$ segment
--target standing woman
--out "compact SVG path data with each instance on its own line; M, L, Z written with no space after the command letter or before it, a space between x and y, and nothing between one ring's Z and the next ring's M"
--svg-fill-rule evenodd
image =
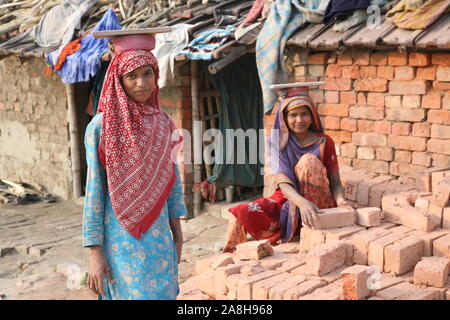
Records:
M172 160L175 148L182 138L176 132L174 123L166 113L160 110L158 100L158 82L159 70L157 61L150 51L154 48L155 38L151 35L117 37L113 39L114 52L101 93L98 113L87 127L85 141L87 156L88 170L83 222L83 246L90 248L90 259L88 277L88 287L102 299L176 299L178 292L178 264L180 260L183 240L179 218L187 213L182 194L178 168Z
M287 85L281 92L282 98L272 131L270 160L272 168L276 171L275 180L277 188L272 196L236 206L229 211L233 213L228 226L224 251L233 251L238 243L246 242L248 232L257 240L268 239L272 244L276 244L280 239L282 243L289 242L302 225L313 228L320 217L321 209L347 205L340 180L338 164L333 140L327 135L323 133L323 128L316 108L308 93L308 83L299 83L296 87L292 84Z

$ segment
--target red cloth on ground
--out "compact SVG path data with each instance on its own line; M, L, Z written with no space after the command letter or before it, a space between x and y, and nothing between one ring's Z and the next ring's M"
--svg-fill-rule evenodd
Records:
M260 240L267 239L273 243L275 243L280 237L280 232L281 232L279 220L279 214L282 206L287 199L285 198L280 189L277 189L269 198L263 198L247 203L241 204L228 210L238 219L238 220L244 227L246 231L252 235L255 239Z

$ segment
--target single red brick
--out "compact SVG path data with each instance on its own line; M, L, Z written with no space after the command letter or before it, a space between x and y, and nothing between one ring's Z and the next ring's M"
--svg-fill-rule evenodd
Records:
M346 52L339 56L338 57L337 64L340 65L352 65L353 63L353 58L351 53L350 52Z
M386 52L376 52L372 54L370 58L370 64L373 65L382 66L387 65L388 60L388 56Z
M391 272L397 275L401 275L413 270L415 266L420 260L423 255L423 245L422 241L416 238L412 237L408 237L400 240L391 245L387 246L385 249L385 272Z
M401 96L399 95L386 95L385 98L385 106L389 108L398 108L402 106L401 100Z
M355 54L354 59L354 64L364 66L368 66L369 64L370 55L369 52L359 52Z
M377 67L375 66L363 66L361 67L360 68L360 76L364 78L377 78Z
M322 276L344 265L346 259L347 251L347 246L345 243L337 242L335 243L326 244L311 251L308 255L307 259L306 268L307 272L311 274L316 275Z
M431 135L428 136L431 136L432 138L445 139L450 139L450 126L433 124L432 126L431 124Z
M450 259L446 258L438 257L425 257L415 266L414 273L414 283L419 284L430 285L434 287L443 288L445 285L448 279L450 267Z
M369 267L360 265L355 265L342 271L341 275L342 283L343 295L345 300L360 300L365 298L370 295L370 290L367 284L370 276Z
M352 91L344 91L340 92L340 102L344 104L351 105L356 103L356 93Z
M322 90L311 90L310 89L309 94L311 98L316 104L319 103L323 103L324 101L324 91Z
M375 159L375 151L373 147L364 147L360 146L362 147L358 147L357 152L357 157L358 159L371 160ZM358 189L359 191L359 188Z
M426 93L429 86L427 82L428 81L420 80L416 80L412 81L391 81L389 84L389 93L392 94L398 94L402 95L411 94L417 95L418 94L424 94Z
M327 117L324 117L322 122L325 129L338 130L339 131L341 118L337 117L325 116Z
M403 66L408 64L408 58L407 53L397 52L389 52L388 55L388 64L392 66Z
M356 211L352 208L331 208L329 209L323 209L319 216L319 221L315 224L315 229L328 229L342 227L352 225L355 223L356 215Z
M405 81L413 80L415 76L415 71L413 67L407 66L404 66L400 67L395 67L395 78L396 80Z
M308 56L307 62L308 64L317 65L322 65L326 64L327 61L330 56L330 53L328 52L322 52L324 53L319 53L313 54Z
M331 137L335 143L339 145L343 143L350 142L352 141L352 132L344 131L327 130L325 133Z
M374 125L375 121L363 120L358 120L358 131L363 132L373 132L374 130Z
M426 138L425 138L402 136L389 135L388 140L388 146L393 148L402 150L419 151L425 151L426 149Z
M445 66L450 66L450 53L433 53L432 56L432 63L436 65Z
M348 117L349 113L349 106L345 104L319 104L318 109L319 114L322 115L327 115L343 117Z
M328 103L338 103L340 102L339 97L339 91L325 91L325 102ZM316 103L320 103L318 102L317 102L314 100ZM344 101L343 103L345 103Z
M430 55L429 53L413 52L412 51L409 55L409 65L412 66L425 66L429 65L431 60Z
M434 81L433 84L433 89L437 90L450 91L450 82Z
M421 104L421 100L422 96L420 95L404 95L402 101L402 107L407 108L420 108Z
M361 226L369 227L373 227L380 226L381 222L381 209L376 207L367 207L365 208L361 208L357 209L357 224ZM368 202L368 195L367 197L367 204Z
M433 254L434 256L450 258L450 234L435 240L433 243Z
M397 162L406 163L410 163L412 158L412 153L411 151L397 150L395 152L395 156L394 160Z
M342 79L330 78L326 77L325 79L326 85L325 83L324 88L325 90L342 91L347 91L352 89L352 80L350 79Z
M393 80L394 78L394 67L390 66L379 66L377 70L377 77L380 78L389 80Z
M426 67L420 68L422 67L417 68L417 72L416 77L417 80L436 80L436 76L437 66L428 66L430 67Z
M371 106L381 107L385 107L384 94L380 93L369 92L367 98L367 104Z
M431 164L431 156L429 155L425 152L413 152L412 160L412 164L424 166L429 167Z
M450 125L450 111L438 110L429 110L428 115L428 122L436 124Z
M418 122L422 121L426 118L426 114L424 109L415 109L393 108L389 108L387 109L386 110L386 119L388 120L401 121L414 122ZM428 122L429 120L430 122L430 117L428 112ZM430 110L429 112L434 111L436 110Z
M341 130L350 131L350 132L354 132L358 130L357 125L357 121L352 119L344 118L342 118L340 124L340 126Z
M446 82L450 81L450 67L440 66L438 66L436 74L436 80L439 81L446 81Z
M450 92L446 92L444 95L443 102L442 100L443 108L444 109L450 109Z
M388 82L386 79L376 78L364 78L366 79L361 79L355 80L355 91L367 91L382 92L386 92L388 88Z
M342 69L342 78L347 79L357 79L360 77L359 66L352 65L354 66L343 66Z
M387 136L382 134L372 133L364 133L356 132L352 134L352 140L354 144L359 146L378 147L383 147L387 145Z
M374 131L375 133L386 134L390 134L391 132L391 122L389 121L375 121L374 127Z
M440 109L441 107L441 99L442 101L441 93L438 91L432 91L423 96L422 103L422 108L436 109Z
M426 122L422 123L413 123L412 130L412 135L416 137L430 137L431 125L430 123Z
M450 140L448 139L432 139L434 138L427 140L427 151L430 152L440 153L450 155Z
M397 122L392 125L392 134L395 135L403 136L407 136L410 134L411 130L411 125L410 123L402 122Z
M342 74L342 67L336 64L329 64L326 69L326 75L327 77L340 78Z
M372 107L362 106L360 107L350 107L349 109L349 113L350 117L355 118L363 119L376 120L382 120L384 117L384 108L376 107Z
M394 153L394 149L392 148L383 147L380 147L376 148L376 158L379 160L392 161L393 159Z
M268 240L262 240L260 241L251 241L240 244L236 246L236 254L240 260L248 260L252 259L257 260L269 255L273 255L273 249Z
M367 170L379 174L387 174L389 171L389 166L388 162L384 161L375 160L355 159L353 159L352 164L355 168Z

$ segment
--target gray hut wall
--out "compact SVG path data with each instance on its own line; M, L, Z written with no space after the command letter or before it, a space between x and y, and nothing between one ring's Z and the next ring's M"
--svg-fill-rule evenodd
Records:
M66 199L70 198L72 194L72 185L70 167L70 157L67 112L67 102L65 88L57 75L48 71L44 60L36 58L25 58L14 56L0 56L0 178L5 178L40 183L53 195Z

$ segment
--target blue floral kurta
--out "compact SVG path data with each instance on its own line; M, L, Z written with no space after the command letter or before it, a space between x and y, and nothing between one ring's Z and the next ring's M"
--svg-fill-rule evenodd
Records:
M104 168L99 161L97 151L101 133L102 114L98 114L92 120L86 129L85 142L88 168L85 203L83 218L83 246L102 245L104 254L110 268L114 284L109 284L104 277L106 296L102 299L146 299L150 300L163 299L176 299L178 292L178 278L177 253L170 229L169 218L176 218L187 214L180 183L178 168L176 166L176 182L166 203L157 219L140 240L133 237L120 223L114 213L107 188L106 173Z

